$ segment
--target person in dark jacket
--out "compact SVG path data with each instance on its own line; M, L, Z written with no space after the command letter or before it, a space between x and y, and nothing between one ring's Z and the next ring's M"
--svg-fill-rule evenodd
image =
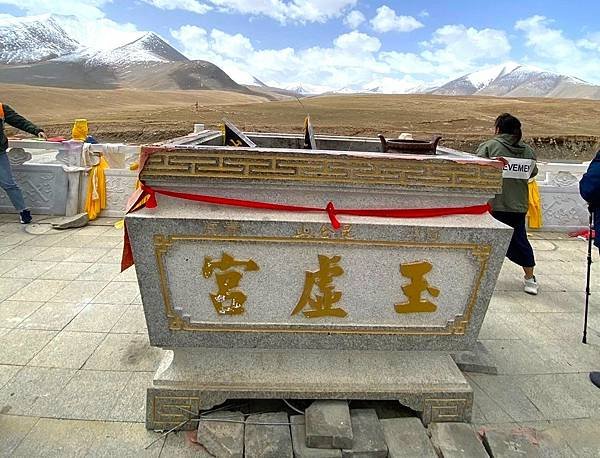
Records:
M600 151L598 151L595 157L591 162L586 172L583 176L579 183L580 193L584 200L588 203L588 207L592 217L593 225L596 236L594 239L594 245L600 249L600 237L597 235L600 234ZM589 377L593 384L600 388L600 372L590 372ZM587 236L592 236L592 233Z
M0 104L0 186L7 194L13 205L20 215L20 223L27 224L32 221L31 214L25 203L21 188L15 183L7 153L8 145L8 139L4 132L4 123L31 134L45 139L46 136L43 130L17 113L9 106L5 104Z
M481 144L477 150L477 155L481 157L500 159L504 164L502 193L495 196L490 203L492 207L492 216L496 219L515 229L506 256L513 262L521 266L524 271L524 291L535 296L538 292L538 284L534 272L535 261L532 246L528 240L525 222L528 209L529 199L528 180L537 174L536 156L532 148L525 144L522 140L521 123L517 118L507 113L499 115L495 122L495 137Z

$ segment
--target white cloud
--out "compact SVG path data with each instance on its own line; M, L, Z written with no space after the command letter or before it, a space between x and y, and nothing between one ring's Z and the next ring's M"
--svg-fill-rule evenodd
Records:
M363 13L357 10L351 10L344 19L344 24L351 28L351 29L355 29L359 27L362 23L366 21L366 18Z
M516 22L515 29L523 33L525 37L525 44L529 52L525 60L529 63L547 70L578 77L585 80L598 83L600 79L600 33L590 33L581 38L570 38L560 29L553 27L554 21L543 16L535 15Z
M497 62L508 58L511 48L507 35L504 31L495 29L483 29L479 30L472 27L467 28L463 25L446 25L436 30L430 41L422 43L426 49L420 56L444 69L444 73L449 74L460 72L474 67L482 62Z
M199 14L204 14L212 9L212 6L202 3L197 0L143 0L144 2L152 5L158 8L165 10L175 10L179 9L188 11L193 12Z
M415 30L424 26L424 25L415 18L411 16L398 16L395 11L386 5L383 5L376 10L376 16L372 18L370 22L373 28L378 32L383 33L392 31L405 32L409 32Z
M379 39L357 31L353 31L339 36L334 40L335 47L348 52L373 53L378 51L381 47L381 43Z
M314 22L323 23L332 18L339 17L356 4L358 0L233 0L203 0L203 2L196 0L142 0L159 8L171 10L180 9L202 14L211 9L226 13L236 13L257 16L261 15L272 18L282 23L291 22Z
M22 10L28 15L39 15L50 14L67 33L83 45L99 49L110 49L131 42L142 34L133 23L118 23L107 18L101 7L111 2L110 0L0 0L0 5L3 4L15 6Z

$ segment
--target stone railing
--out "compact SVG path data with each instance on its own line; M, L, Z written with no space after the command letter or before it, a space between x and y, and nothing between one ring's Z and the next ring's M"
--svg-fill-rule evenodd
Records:
M17 182L21 185L28 203L34 213L56 215L73 215L83 210L87 185L87 169L83 163L81 142L65 142L61 144L36 141L16 140L10 142L9 156ZM578 182L587 169L588 163L540 163L537 179L541 195L543 218L543 226L540 230L557 231L566 231L586 227L588 223L588 214L586 202L579 196ZM139 155L139 146L112 146L111 154L106 154L107 145L101 144L91 146L91 152L97 154L104 152L112 167L106 171L107 201L107 208L102 212L102 216L121 217L128 197L134 188L138 173L129 170L129 166ZM14 211L5 193L0 193L0 211Z
M589 216L586 203L579 194L579 182L582 176L586 171L589 163L538 163L539 172L537 178L542 205L542 211L543 225L541 230L556 231L568 231L588 226Z

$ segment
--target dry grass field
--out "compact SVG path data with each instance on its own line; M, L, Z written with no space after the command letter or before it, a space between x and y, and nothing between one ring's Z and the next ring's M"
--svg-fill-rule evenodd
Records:
M442 144L472 152L478 143L492 135L494 118L500 113L509 111L523 121L525 137L534 144L542 159L588 160L600 144L600 101L573 99L550 99L534 98L514 99L487 97L455 97L420 95L353 95L309 97L298 100L269 101L262 96L219 91L72 90L11 85L0 85L2 92L1 100L45 127L52 135L68 135L73 118L89 119L92 134L102 141L123 141L135 143L154 142L189 133L194 122L202 122L209 126L216 126L223 117L229 118L244 130L265 131L300 132L306 112L310 113L317 133L353 135L377 135L396 136L402 132L410 132L417 137L427 137L439 133L445 137Z

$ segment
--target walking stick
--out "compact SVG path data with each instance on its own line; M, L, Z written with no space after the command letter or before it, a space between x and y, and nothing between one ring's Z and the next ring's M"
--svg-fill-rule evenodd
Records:
M591 294L590 289L590 279L592 259L593 222L594 216L594 212L590 208L589 225L588 241L587 264L586 293L585 310L584 322L583 337L582 342L587 345L587 327L588 319L589 303L589 299Z

